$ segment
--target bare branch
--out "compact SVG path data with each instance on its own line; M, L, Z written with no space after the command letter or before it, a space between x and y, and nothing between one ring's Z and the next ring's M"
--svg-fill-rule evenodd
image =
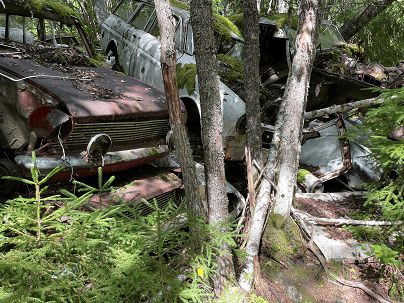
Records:
M322 218L314 217L306 213L296 209L293 210L293 211L295 215L299 216L303 216L303 220L306 222L311 223L315 222L320 224L323 225L333 225L337 226L342 225L355 225L378 226L388 226L403 225L404 221L398 221L394 222L386 221L372 221L360 220L348 219L340 218L342 219L328 218Z
M383 103L384 101L385 100L378 98L380 97L376 97L368 99L347 103L339 105L334 105L330 107L305 113L304 115L304 119L310 119L323 116L327 114L330 114L342 112L356 108L360 108Z

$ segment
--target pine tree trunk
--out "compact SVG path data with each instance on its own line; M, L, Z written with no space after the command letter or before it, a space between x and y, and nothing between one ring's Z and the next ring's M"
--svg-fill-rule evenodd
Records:
M244 26L243 36L245 37L244 52L244 82L246 109L247 131L247 145L251 153L252 162L255 160L262 167L262 135L260 115L259 88L260 90L259 62L260 58L259 45L259 20L257 8L255 0L244 0L242 3ZM252 166L253 181L257 178L258 174L256 169Z
M170 125L173 132L173 136L176 154L178 155L179 160L182 171L186 194L189 196L188 207L190 214L195 215L199 215L206 218L206 210L202 203L203 199L199 187L196 176L196 170L192 155L192 151L189 144L186 128L183 120L176 79L176 57L174 37L174 20L172 15L170 2L167 0L155 0L156 11L161 34L161 55L162 71L166 97L168 103L170 119Z
M195 57L197 65L198 82L201 108L202 137L205 165L205 174L209 224L216 225L222 222L226 222L228 215L228 201L226 191L226 184L224 166L224 156L222 138L223 118L221 108L221 97L219 89L219 79L217 67L216 43L214 37L212 15L212 2L201 0L193 0L191 3L191 19L193 30ZM220 248L228 253L216 256L216 261L218 265L217 272L214 277L214 293L219 296L228 282L234 280L235 273L229 247L226 243L222 243Z
M384 11L388 6L392 4L395 0L387 0L383 1L372 2L366 5L350 20L341 26L339 29L340 32L345 41L347 41L357 33L367 24L378 15Z

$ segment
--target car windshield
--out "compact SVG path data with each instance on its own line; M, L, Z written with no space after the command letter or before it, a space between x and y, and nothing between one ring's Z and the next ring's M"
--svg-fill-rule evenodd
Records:
M326 20L323 20L321 26L318 41L321 45L322 49L330 48L334 46L337 42L344 42L344 40L340 33L334 24ZM227 52L227 56L229 56L237 59L242 60L243 56L243 49L244 43L240 41L234 41L233 47ZM291 35L294 40L296 37L296 31L291 29ZM279 39L284 39L283 37Z
M333 47L336 43L345 41L338 30L335 25L328 21L324 20L322 23L320 30L319 39L322 48L329 48Z

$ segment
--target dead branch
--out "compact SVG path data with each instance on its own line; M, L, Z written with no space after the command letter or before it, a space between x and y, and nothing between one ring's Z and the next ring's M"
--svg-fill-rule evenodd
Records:
M338 282L343 285L351 287L358 288L362 290L368 294L371 297L375 299L379 302L384 303L390 303L393 301L387 300L385 299L368 288L362 283L360 282L348 281L339 277L335 276L333 278Z
M248 195L249 199L252 209L255 209L255 190L253 182L252 169L251 156L251 152L247 146L245 147L245 151L247 170L248 192Z
M303 220L306 222L311 223L315 222L318 223L322 225L333 225L337 226L344 225L356 225L377 226L388 226L403 225L404 221L391 222L389 221L373 221L359 220L340 218L342 219L328 218L322 218L314 217L302 211L295 209L292 211L298 216L303 216Z
M311 199L319 201L328 201L341 202L347 199L348 198L355 196L363 196L367 194L367 192L365 191L358 191L354 192L348 192L328 193L296 193L295 198Z
M265 170L265 167L263 170L256 161L257 160L253 160L253 162L257 169L260 173L260 177L262 175ZM268 176L264 174L263 176L265 177L265 178L271 185L275 190L276 191L277 189L276 184L269 178L268 177Z
M360 108L383 103L384 101L385 100L378 98L380 97L375 97L373 98L367 99L354 102L347 103L339 105L334 105L330 107L305 113L304 115L304 119L310 119L323 116L327 114L339 113L356 108Z

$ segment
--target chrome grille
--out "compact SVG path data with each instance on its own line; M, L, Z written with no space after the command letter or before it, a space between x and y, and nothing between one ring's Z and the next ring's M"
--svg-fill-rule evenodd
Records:
M155 137L164 137L168 130L168 119L161 120L137 121L121 122L110 122L88 123L76 124L72 134L64 143L64 145L69 146L80 144L87 144L92 137L98 134L103 133L108 134L111 138L113 143L118 142L135 141Z
M160 195L154 198L147 200L149 203L154 205L154 199L158 200L157 201L157 204L160 209L164 209L170 199L175 203L178 204L176 193L176 190L172 190L174 191L167 192ZM137 207L137 211L143 216L146 216L152 213L155 210L148 206L140 200L137 202L141 204ZM125 212L125 215L133 219L133 215L129 212Z

